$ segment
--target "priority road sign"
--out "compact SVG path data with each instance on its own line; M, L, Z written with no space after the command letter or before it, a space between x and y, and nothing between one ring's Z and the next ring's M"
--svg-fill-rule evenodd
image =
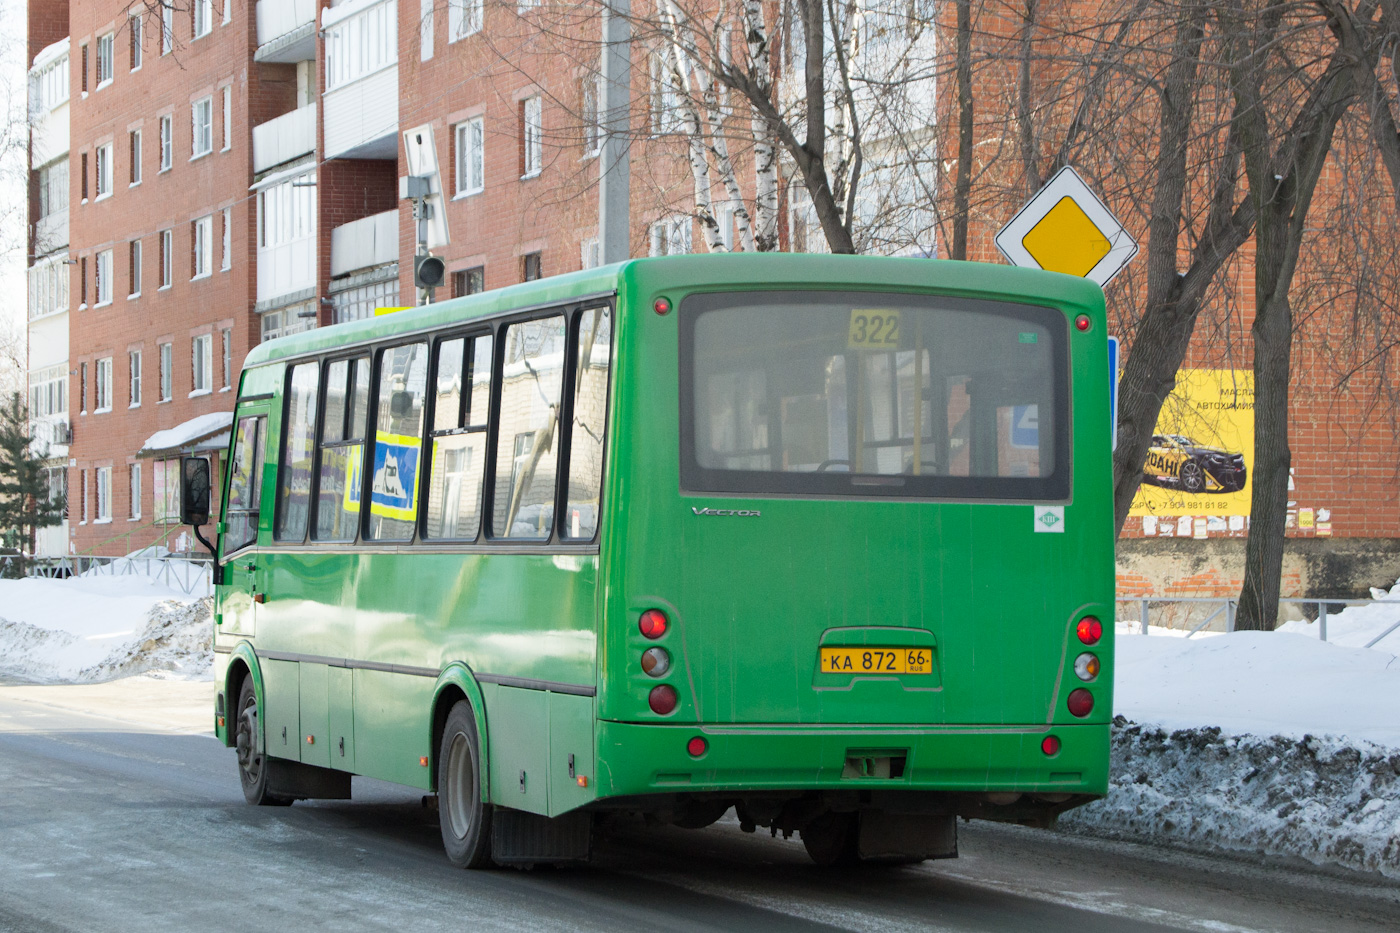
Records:
M1045 269L1087 278L1103 287L1136 255L1139 246L1117 219L1070 166L1065 166L1028 202L996 236L996 245L1010 263L1024 267Z

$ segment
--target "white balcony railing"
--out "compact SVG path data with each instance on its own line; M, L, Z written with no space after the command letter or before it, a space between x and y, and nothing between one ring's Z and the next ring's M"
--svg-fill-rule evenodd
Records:
M396 261L399 253L399 210L393 209L336 227L331 232L331 276L337 276L358 270Z
M318 3L315 0L259 0L256 7L256 18L258 34L258 44L262 46L291 33L304 26L314 26Z
M253 150L254 172L260 172L314 151L316 142L316 120L317 108L315 104L309 104L253 127Z
M398 65L394 64L353 82L324 94L324 158L350 158L393 159L398 151Z

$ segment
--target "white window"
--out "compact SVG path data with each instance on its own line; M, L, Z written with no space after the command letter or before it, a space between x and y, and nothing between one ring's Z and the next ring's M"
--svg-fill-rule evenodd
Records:
M129 247L129 298L139 297L141 293L142 277L142 241L138 239L130 242Z
M316 177L314 173L306 173L259 192L259 247L264 249L279 246L310 237L315 234L316 194Z
M129 135L129 154L130 160L129 187L139 185L142 180L142 131L138 129L132 131Z
M199 38L206 35L211 31L214 17L212 0L193 0L192 10L193 24L193 38Z
M143 60L143 31L144 17L138 13L129 15L128 26L128 31L130 39L130 70L135 71L141 68Z
M221 331L222 351L222 377L221 388L226 389L231 388L232 370L232 330L224 327Z
M54 213L67 210L69 205L69 165L66 157L39 170L39 214L42 219Z
M208 276L212 271L212 234L213 220L212 215L197 219L192 225L192 280Z
M192 106L192 159L207 154L212 151L212 97L205 97L195 102Z
M714 203L714 217L719 228L721 239L726 249L733 252L735 245L735 208L733 203L727 200Z
M583 148L585 157L595 155L601 149L605 135L602 119L602 109L603 91L602 78L597 76L588 76L581 83L581 112L583 127Z
M231 22L231 13L233 0L223 0L222 24L226 25Z
M449 42L454 42L480 31L483 20L483 0L448 0L449 24Z
M95 377L95 413L109 412L112 407L112 359L111 357L96 360Z
M172 52L174 47L174 0L160 0L162 17L162 43L161 47L162 55Z
M113 80L114 70L114 33L109 33L98 38L97 43L96 69L97 89L101 89Z
M96 471L96 510L95 523L105 523L111 521L111 467L98 467Z
M65 364L58 365L31 371L29 375L30 395L30 416L37 419L66 414L67 410L66 389L69 375Z
M173 230L165 230L160 232L160 264L161 280L160 289L169 288L173 283Z
M140 350L129 351L129 407L134 408L140 407L142 394L142 354Z
M226 208L222 212L221 271L228 271L231 267L232 241L232 208Z
M96 303L98 307L112 303L112 279L113 251L109 249L97 253L95 267Z
M212 334L204 334L194 338L192 342L192 395L207 393L212 390Z
M384 2L363 9L325 28L325 50L326 90L329 91L397 62L397 4Z
M653 223L650 230L650 256L662 256L687 254L691 252L691 244L692 220L688 215L676 214Z
M69 100L69 56L65 54L32 73L35 90L35 98L40 113L47 113Z
M651 60L651 123L653 133L660 134L674 133L683 129L683 119L680 108L680 100L673 73L662 55L652 55Z
M171 115L167 114L160 117L160 171L164 172L172 168L173 154L173 145L172 128L173 120Z
M141 504L141 491L142 487L141 478L141 463L131 463L129 467L129 519L134 520L140 519L142 515Z
M583 240L581 244L581 268L586 270L600 266L600 243L598 237L591 237Z
M532 177L540 173L542 165L542 98L538 95L522 101L522 144L524 173L522 177Z
M63 252L54 257L37 262L28 269L29 295L29 315L31 319L68 310L70 269L67 264L67 253Z
M517 0L517 12L522 15L526 13L540 5L541 0Z
M421 0L420 7L420 60L425 62L431 60L434 54L434 0Z
M232 93L231 84L222 88L222 151L229 151L231 147L232 99Z
M484 189L484 129L483 118L477 117L456 125L456 195L461 196L477 193Z
M172 397L172 343L161 343L159 347L159 401L169 401Z
M95 154L96 170L96 198L100 200L111 195L113 183L112 144L108 143L96 148Z

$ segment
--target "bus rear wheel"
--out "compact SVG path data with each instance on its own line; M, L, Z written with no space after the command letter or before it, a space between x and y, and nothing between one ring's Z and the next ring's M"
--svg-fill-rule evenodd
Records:
M809 855L817 865L827 867L855 865L859 860L858 851L858 814L851 812L844 813L828 811L808 822L800 831L803 845Z
M235 738L241 785L247 802L254 805L273 806L286 806L292 804L292 799L273 795L268 792L268 771L257 698L252 676L244 677L240 688L235 725Z
M481 764L475 718L469 702L457 701L448 714L440 743L438 787L440 826L445 850L450 863L459 868L483 868L491 865L491 811L482 799L480 778Z

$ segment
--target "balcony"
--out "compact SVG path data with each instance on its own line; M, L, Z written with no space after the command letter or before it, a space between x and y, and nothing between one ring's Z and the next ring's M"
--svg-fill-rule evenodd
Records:
M316 141L316 122L317 108L314 103L294 110L254 127L253 132L253 152L254 172L258 173L301 156L314 152Z
M51 213L36 222L34 232L34 249L36 255L41 256L67 246L69 241L69 211L65 209Z
M397 3L386 0L354 0L323 11L322 30L325 35L324 158L394 159L398 151L398 82Z
M70 144L69 104L65 102L51 111L44 111L31 116L31 138L32 142L31 165L38 166L45 164L68 152Z
M339 276L367 268L397 261L399 250L399 211L395 209L336 227L331 232L331 276Z
M254 57L256 61L288 63L314 59L316 55L316 35L315 22L318 0L259 0L256 7L257 32L259 45Z

